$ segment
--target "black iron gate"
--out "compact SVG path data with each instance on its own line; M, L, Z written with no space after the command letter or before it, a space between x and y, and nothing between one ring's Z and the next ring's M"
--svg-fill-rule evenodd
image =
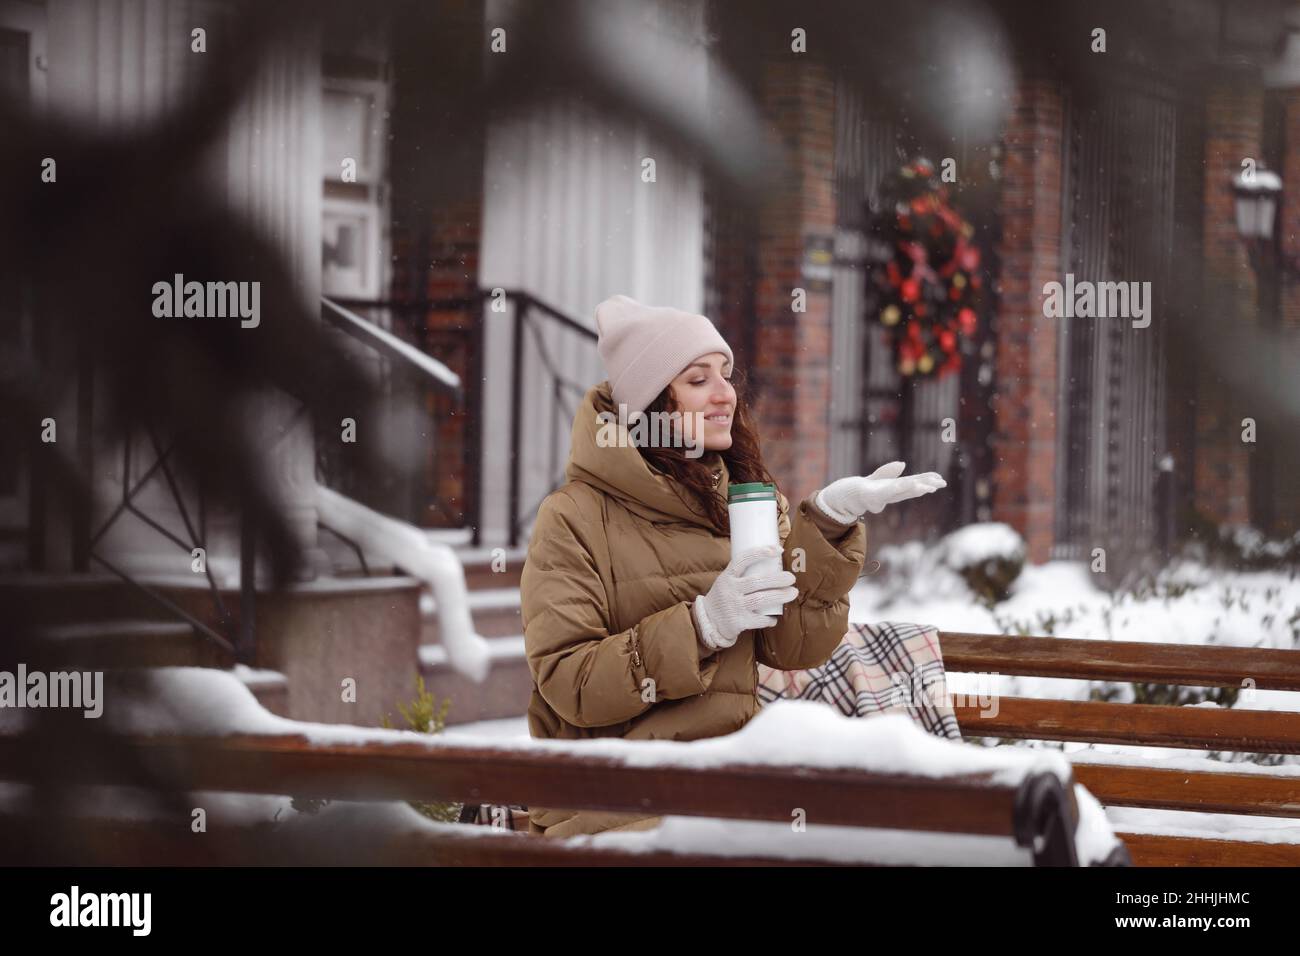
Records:
M1060 387L1056 521L1057 557L1087 557L1095 547L1143 550L1153 545L1158 528L1156 490L1162 467L1167 467L1164 339L1166 323L1160 317L1174 232L1175 151L1178 111L1173 89L1152 79L1131 77L1098 94L1067 96L1063 173L1062 282L1070 274L1075 282L1150 282L1150 325L1135 328L1133 318L1060 318Z

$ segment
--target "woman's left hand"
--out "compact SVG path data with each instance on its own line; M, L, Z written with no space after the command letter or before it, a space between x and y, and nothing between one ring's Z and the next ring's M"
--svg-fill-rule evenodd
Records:
M834 481L817 493L816 504L828 515L844 524L851 524L867 513L878 514L888 505L936 491L947 486L945 481L938 473L930 472L904 477L905 463L896 461L881 466L868 476L851 476Z

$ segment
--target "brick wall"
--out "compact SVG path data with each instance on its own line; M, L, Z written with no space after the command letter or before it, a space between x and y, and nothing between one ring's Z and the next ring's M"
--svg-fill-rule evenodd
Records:
M1283 441L1275 463L1274 487L1276 495L1274 511L1277 534L1290 534L1300 530L1300 481L1295 480L1300 471L1300 438L1293 434ZM1300 89L1278 92L1283 114L1281 175L1285 184L1300 184ZM1281 334L1291 362L1300 368L1300 276L1284 274L1281 281L1280 310ZM1284 190L1277 226L1282 254L1294 263L1300 262L1300 189L1290 188Z
M753 369L753 345L749 338L754 329L750 317L754 313L757 244L755 210L727 200L721 192L710 189L706 194L707 209L705 314L711 319L732 348L738 368Z
M788 149L788 162L782 182L763 202L757 214L757 280L752 317L753 371L760 393L757 405L765 461L792 503L822 485L829 478L831 297L829 291L807 292L807 312L792 313L792 291L809 287L801 272L806 235L833 235L835 216L833 191L834 85L828 73L814 62L794 56L766 63L761 80L761 102L767 118Z
M1054 540L1058 373L1057 354L1057 321L1042 317L1042 288L1046 282L1061 279L1060 259L1063 111L1057 83L1028 77L1019 83L1003 140L1005 155L999 210L1002 222L995 394L993 398L994 428L993 519L1013 525L1026 539L1032 561L1047 560Z
M481 237L484 151L482 137L464 134L449 142L445 128L432 120L447 108L438 98L456 94L481 74L484 5L478 0L461 0L451 3L408 8L395 31L391 198L392 298L403 303L466 297L477 291ZM451 399L429 392L423 396L437 431L423 442L424 460L411 509L417 523L426 526L465 526L474 520L467 512L469 484L478 467L466 467L468 403L458 410ZM407 334L469 383L472 373L480 314L475 310L404 312ZM439 46L440 69L458 80L430 90L427 37L435 29L446 41Z
M463 200L438 207L430 219L425 252L417 261L422 268L424 290L429 300L457 299L472 295L478 287L478 265L481 240L481 207L482 187ZM433 526L466 526L475 520L465 512L467 483L474 473L466 468L469 402L467 393L467 404L457 409L448 398L429 396L427 401L438 423L438 432L429 457L425 496L434 499L426 504L426 524ZM475 331L482 314L475 310L434 310L423 316L429 350L460 376L468 389L473 371L473 353L478 341Z
M1205 102L1205 172L1203 192L1204 302L1224 322L1224 335L1231 334L1232 324L1257 321L1258 300L1255 276L1237 231L1231 177L1241 170L1244 157L1261 158L1263 91L1257 77L1249 74L1225 72L1211 79ZM1220 375L1206 362L1200 362L1196 378L1196 448L1194 482L1194 505L1205 515L1218 523L1248 523L1250 516L1250 447L1241 441L1242 420L1250 411L1234 402Z

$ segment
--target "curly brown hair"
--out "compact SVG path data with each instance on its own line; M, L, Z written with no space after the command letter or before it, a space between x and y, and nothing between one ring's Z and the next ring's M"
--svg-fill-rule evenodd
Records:
M726 464L730 482L776 482L763 463L756 425L750 411L750 392L748 382L742 371L736 367L730 379L736 391L736 402L731 429L732 444L728 449L691 458L687 456L683 448L655 446L638 446L638 451L652 468L673 478L693 498L698 513L706 515L721 534L729 534L729 516L724 496L717 495L713 480L714 466L710 464L711 455L719 455ZM646 413L676 411L677 407L670 384L646 407Z

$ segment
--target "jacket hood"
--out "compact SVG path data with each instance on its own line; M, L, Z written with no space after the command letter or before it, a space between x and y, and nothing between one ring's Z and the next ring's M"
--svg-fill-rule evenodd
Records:
M708 527L714 527L707 516L684 488L672 477L653 470L629 439L627 427L614 420L611 424L602 424L598 417L601 412L617 413L608 380L589 388L576 413L572 428L570 454L564 473L568 480L586 483L618 499L631 511L652 521L686 521ZM728 475L726 463L717 452L707 451L700 457L720 476L717 493L725 506ZM617 443L598 444L598 437L603 427L607 437L617 434Z

